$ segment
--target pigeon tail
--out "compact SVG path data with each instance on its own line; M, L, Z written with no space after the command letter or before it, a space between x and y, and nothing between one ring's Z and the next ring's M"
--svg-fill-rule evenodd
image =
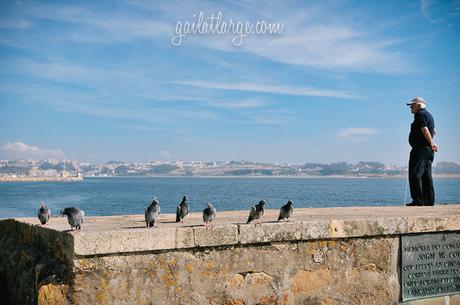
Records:
M181 222L180 215L180 208L178 205L176 212L176 222Z

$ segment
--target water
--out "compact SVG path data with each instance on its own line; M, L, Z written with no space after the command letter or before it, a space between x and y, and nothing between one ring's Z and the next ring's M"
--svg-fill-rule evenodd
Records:
M267 203L267 208L278 208L289 199L293 199L296 207L333 207L356 206L399 206L404 203L405 179L363 178L358 179L344 178L315 178L297 179L275 178L208 178L172 177L164 178L136 177L118 178L87 178L82 182L34 182L0 183L0 218L21 217L35 217L40 201L44 201L56 216L62 207L74 205L84 210L88 216L106 215L142 214L154 195L158 197L163 213L174 213L176 207L184 194L189 198L190 207L193 212L201 212L207 202L211 201L218 210L245 210L263 198ZM435 179L436 203L460 203L460 179ZM410 201L409 193L406 200Z

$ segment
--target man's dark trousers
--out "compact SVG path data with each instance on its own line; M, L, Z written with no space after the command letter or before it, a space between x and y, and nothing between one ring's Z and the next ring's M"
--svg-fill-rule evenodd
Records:
M429 145L422 148L413 148L410 153L409 166L409 179L411 195L414 205L434 206L435 198L432 177L432 164L434 157L434 153Z

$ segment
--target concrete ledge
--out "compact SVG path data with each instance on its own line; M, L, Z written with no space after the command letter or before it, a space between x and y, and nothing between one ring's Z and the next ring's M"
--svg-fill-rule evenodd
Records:
M157 228L144 228L143 215L96 217L87 217L81 231L68 232L69 226L65 218L53 217L48 226L40 226L36 218L25 218L13 220L1 220L0 225L0 234L7 234L5 225L14 223L17 230L23 228L30 237L35 236L47 243L50 248L61 248L61 251L68 261L72 253L77 256L88 256L201 247L206 247L307 240L344 238L366 236L384 236L428 232L460 230L460 205L446 205L431 207L364 207L305 209L295 209L292 222L274 222L278 214L278 210L266 210L261 227L243 223L249 211L240 211L218 212L213 229L205 229L201 222L201 213L192 213L188 215L184 224L173 223L174 214L162 214Z

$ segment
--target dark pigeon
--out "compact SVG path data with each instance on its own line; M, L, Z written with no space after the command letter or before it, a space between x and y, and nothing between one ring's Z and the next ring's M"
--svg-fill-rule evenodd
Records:
M71 231L74 228L78 229L76 230L81 230L81 225L83 222L85 214L84 211L79 209L75 207L69 207L62 209L60 212L62 216L66 215L68 217L68 221L71 227Z
M216 216L216 210L213 206L212 203L208 203L206 208L203 211L203 220L205 224L205 226L206 230L209 226L212 228L213 228L212 222Z
M254 220L254 224L257 225L257 224L261 225L261 223L260 219L264 213L264 209L265 201L263 200L262 199L259 203L251 208L250 213L247 220L247 223L249 223Z
M155 227L156 221L160 213L160 207L158 199L155 196L150 206L145 209L145 219L147 228L154 227Z
M45 204L42 201L40 204L40 207L38 211L38 217L42 225L44 225L48 222L51 215L51 210L47 208Z
M290 199L287 203L280 208L280 212L279 214L278 221L281 220L285 220L289 221L289 219L293 212L293 203Z
M176 222L183 222L183 220L188 213L189 211L189 209L186 196L183 196L182 202L177 206L176 211Z

